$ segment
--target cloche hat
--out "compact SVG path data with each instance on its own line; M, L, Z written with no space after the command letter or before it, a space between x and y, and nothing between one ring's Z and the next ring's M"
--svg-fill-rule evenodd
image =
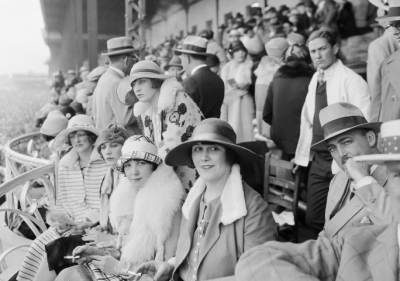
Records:
M128 37L116 37L118 38L113 38L108 40L107 43L107 52L103 53L102 52L102 56L110 56L114 55L131 54L136 53L139 51L135 49L134 50L132 39Z
M129 135L128 131L121 125L117 124L110 124L109 126L101 131L96 141L95 146L99 154L101 155L100 151L101 149L101 145L105 143L118 143L122 145L123 145L126 140L127 138L128 140Z
M68 127L59 133L54 140L53 147L54 150L59 151L67 149L69 146L66 142L69 134L73 132L82 130L83 131L88 131L98 136L100 130L96 128L94 122L92 118L86 115L82 114L78 115L76 115L70 119L68 123Z
M126 99L127 94L132 90L131 83L140 78L154 78L164 80L168 78L175 77L170 75L164 75L162 70L155 62L143 60L135 64L131 70L130 75L122 79L119 84L117 88L117 97L123 104L127 104Z
M65 117L61 111L57 110L52 110L48 115L41 128L40 129L40 133L46 135L55 137L57 135L63 130L67 128L69 120Z
M199 36L189 36L183 41L183 45L181 49L176 49L174 52L175 55L181 55L182 53L187 54L199 55L204 56L209 56L212 54L207 53L207 45L208 41L204 38Z
M192 146L198 143L213 143L222 145L231 149L236 153L238 159L237 163L243 163L254 162L260 160L261 156L246 148L240 146L236 144L237 135L231 125L224 121L217 118L208 118L199 123L193 132L192 139L180 144L171 150L167 155L165 159L165 164L172 166L191 166L193 165L191 153Z
M319 114L319 118L323 132L324 136L323 140L312 145L314 146L341 134L348 131L355 129L369 129L379 134L381 122L368 123L361 110L357 107L352 104L344 102L338 102L330 105L321 110Z

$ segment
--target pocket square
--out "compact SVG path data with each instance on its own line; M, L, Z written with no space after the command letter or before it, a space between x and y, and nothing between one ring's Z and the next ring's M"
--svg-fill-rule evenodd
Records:
M360 223L363 224L371 224L372 223L370 219L368 218L370 217L365 216L361 221Z

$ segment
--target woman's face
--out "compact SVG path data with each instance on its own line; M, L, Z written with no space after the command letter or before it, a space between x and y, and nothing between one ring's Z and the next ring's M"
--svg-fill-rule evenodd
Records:
M134 188L141 189L150 177L153 172L153 165L150 164L145 161L141 160L136 160L132 159L124 164L124 171L125 175L128 179Z
M132 83L132 87L135 94L139 101L146 102L150 102L155 96L158 91L158 89L154 88L152 88L152 84L150 78L139 78Z
M170 66L168 69L168 71L169 75L173 75L174 76L178 75L178 74L182 69L182 67L176 66Z
M240 63L244 61L246 58L246 52L243 50L239 50L237 51L233 54L233 58L236 62Z
M207 183L217 182L226 175L230 174L231 168L231 164L227 162L226 155L226 150L224 146L217 144L195 144L192 148L192 159L195 166L201 178Z
M84 152L93 148L93 144L90 139L86 131L80 130L76 131L69 134L68 137L72 146L75 151L80 152Z
M121 151L122 145L118 143L114 142L109 142L101 144L100 148L100 152L104 159L107 165L112 166L116 165L116 164L118 160L121 156Z

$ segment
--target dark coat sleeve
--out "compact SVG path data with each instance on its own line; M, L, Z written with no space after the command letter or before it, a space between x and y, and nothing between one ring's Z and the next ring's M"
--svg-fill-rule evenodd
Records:
M263 113L263 120L270 125L272 125L273 111L273 81L269 84L268 91L266 99L264 106Z
M183 82L183 86L184 92L186 92L192 99L196 104L199 104L200 100L200 95L198 87L196 82L194 78L188 77Z

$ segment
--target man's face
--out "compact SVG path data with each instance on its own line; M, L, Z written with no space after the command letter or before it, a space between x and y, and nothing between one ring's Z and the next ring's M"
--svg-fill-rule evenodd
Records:
M338 47L337 45L331 46L327 39L323 38L317 38L311 41L310 41L308 45L311 57L315 67L324 70L328 69L336 60L336 55L338 51Z
M395 21L393 22L389 22L386 27L386 28L395 38L400 45L400 21Z
M339 135L327 141L327 146L332 156L335 161L344 172L345 170L345 164L348 159L356 156L372 154L373 153L372 148L375 144L375 135L373 131L366 131L354 129Z
M391 161L385 163L386 167L386 171L388 178L386 185L389 194L390 206L393 215L394 215L395 219L399 224L400 222L400 161Z

